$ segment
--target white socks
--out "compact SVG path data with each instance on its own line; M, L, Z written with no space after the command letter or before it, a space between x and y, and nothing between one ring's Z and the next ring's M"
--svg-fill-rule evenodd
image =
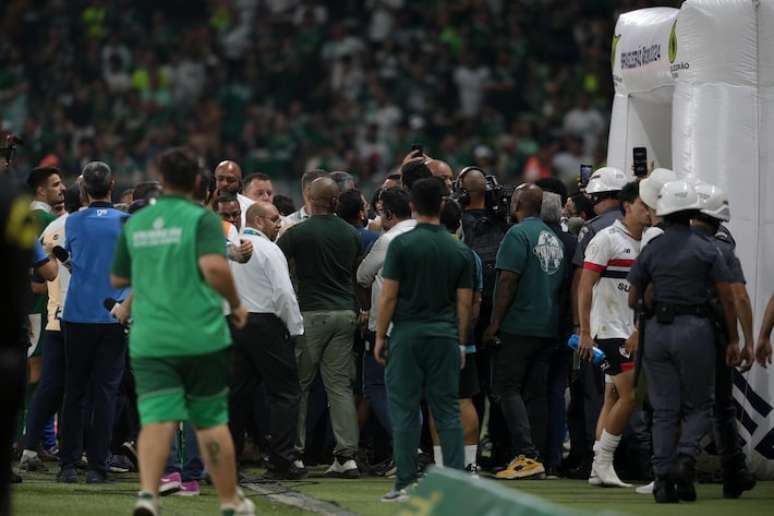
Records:
M621 435L613 435L604 430L599 442L598 452L604 459L612 461L615 452L621 440Z
M478 445L465 445L464 449L464 453L465 461L464 463L466 468L469 466L475 466L477 463L477 451Z
M443 459L442 450L441 446L433 446L433 453L435 465L438 467L443 467Z
M464 463L465 467L472 465L476 465L477 461L477 445L464 445ZM433 446L433 453L435 465L439 467L443 467L443 456L441 446Z

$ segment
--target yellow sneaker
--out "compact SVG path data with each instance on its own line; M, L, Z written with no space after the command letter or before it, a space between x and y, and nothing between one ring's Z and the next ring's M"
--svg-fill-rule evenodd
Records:
M519 456L509 463L507 468L497 473L495 477L502 480L529 479L540 479L545 478L545 470L543 464L537 460L528 458L524 456Z

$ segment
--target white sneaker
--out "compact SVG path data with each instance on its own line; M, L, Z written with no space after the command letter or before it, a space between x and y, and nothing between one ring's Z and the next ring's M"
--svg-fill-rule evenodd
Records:
M337 457L325 473L324 476L328 478L335 478L358 479L360 478L360 473L355 461L351 459L347 460L342 464Z
M479 466L476 464L468 464L465 469L465 470L471 477L475 479L479 479L480 477L479 475L480 471Z
M652 482L651 483L636 488L635 491L637 494L646 495L650 495L653 493L655 484L656 483Z
M255 505L250 499L243 497L241 503L236 509L234 516L255 516Z
M158 516L159 512L158 499L149 493L141 492L138 495L133 512L133 516Z
M243 492L241 489L237 489L237 497L239 500L239 505L234 508L233 506L229 507L225 507L221 506L221 514L231 516L255 516L255 505L251 500L245 497Z
M404 503L408 501L410 497L405 489L396 490L394 489L384 495L381 499L382 502L387 503Z
M298 459L293 462L293 463L296 468L301 469L305 469L305 467L303 461L299 459Z
M613 462L598 463L596 471L601 485L612 487L630 488L634 486L623 482L619 479L612 463Z

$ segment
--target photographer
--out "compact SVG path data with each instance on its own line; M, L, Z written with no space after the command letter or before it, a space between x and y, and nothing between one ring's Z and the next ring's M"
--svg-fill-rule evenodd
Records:
M463 239L465 244L478 254L482 261L483 269L483 286L480 316L474 330L474 342L481 343L481 337L490 320L492 309L492 300L496 275L495 264L498 250L508 228L507 219L498 215L492 208L492 195L487 196L487 181L484 171L475 167L467 167L461 171L455 185L456 194L464 210L462 218ZM476 355L481 392L473 398L480 421L484 421L485 401L487 396L491 396L490 350L482 347ZM500 411L496 403L490 403L489 434L494 446L493 456L499 451L503 463L511 458L507 456L508 438Z

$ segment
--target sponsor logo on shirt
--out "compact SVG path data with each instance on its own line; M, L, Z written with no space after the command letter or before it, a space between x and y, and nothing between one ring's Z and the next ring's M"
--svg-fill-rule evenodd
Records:
M153 229L134 232L132 236L134 247L153 247L178 244L180 243L182 234L182 227L176 227L166 228L164 219L160 216L152 224Z
M543 230L539 235L538 242L533 251L539 262L542 270L548 274L553 275L560 269L564 255L563 247L558 239L552 232Z

